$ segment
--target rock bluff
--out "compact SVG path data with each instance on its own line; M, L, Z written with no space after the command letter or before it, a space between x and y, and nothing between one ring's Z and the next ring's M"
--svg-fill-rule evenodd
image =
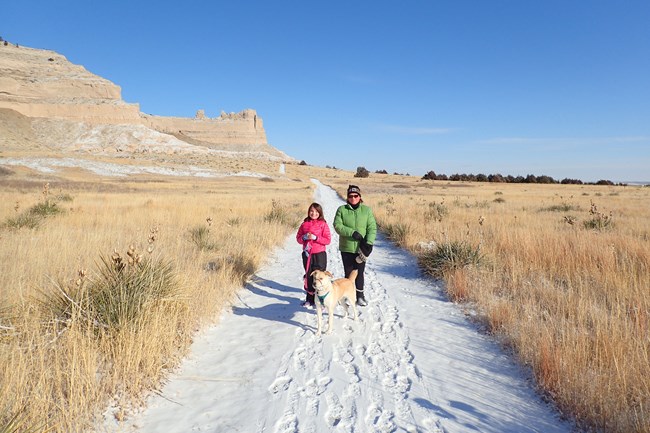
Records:
M62 55L52 51L0 44L0 109L13 110L29 118L68 122L82 122L87 125L140 125L177 138L190 144L220 150L248 152L265 152L276 157L288 157L268 144L262 120L253 109L246 109L239 113L224 113L214 118L207 117L201 109L194 118L156 116L141 113L138 103L127 103L121 99L121 88L108 80L93 74L82 66L71 63Z

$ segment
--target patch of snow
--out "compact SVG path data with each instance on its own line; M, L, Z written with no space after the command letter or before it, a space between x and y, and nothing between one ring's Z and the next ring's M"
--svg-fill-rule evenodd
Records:
M0 165L15 166L23 166L44 173L56 173L58 168L81 168L90 171L95 174L103 176L124 177L132 175L147 174L153 174L169 176L197 177L212 178L235 176L244 177L267 177L267 175L248 171L232 172L219 172L212 170L194 166L183 166L182 168L154 166L141 166L119 164L86 160L85 159L65 158L0 158Z

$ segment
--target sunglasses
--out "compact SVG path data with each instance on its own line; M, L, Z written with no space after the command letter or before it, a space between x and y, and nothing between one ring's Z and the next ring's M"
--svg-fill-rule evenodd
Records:
M361 197L357 194L351 194L346 197L350 198L356 198Z

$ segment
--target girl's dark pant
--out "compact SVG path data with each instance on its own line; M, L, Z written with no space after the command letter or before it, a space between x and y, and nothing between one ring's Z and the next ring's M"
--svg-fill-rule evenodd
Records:
M306 296L306 301L312 304L315 302L314 295L313 278L310 274L315 270L325 271L327 266L327 255L325 251L317 253L311 255L310 267L307 270L307 264L308 258L305 254L301 254L302 257L303 267L305 270L307 276L308 284Z

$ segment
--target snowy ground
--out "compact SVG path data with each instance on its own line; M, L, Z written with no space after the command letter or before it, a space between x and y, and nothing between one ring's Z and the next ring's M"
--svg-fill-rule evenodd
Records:
M455 305L447 301L439 284L420 274L414 258L379 236L366 268L366 289L369 306L360 309L359 322L341 318L342 308L336 312L333 335L315 336L316 314L299 306L303 299L300 248L293 235L288 237L283 247L273 252L268 262L240 294L232 309L224 313L220 323L197 336L190 355L160 392L149 399L146 410L119 424L108 410L102 432L244 432L248 433L385 432L481 432L485 433L570 432L574 426L561 420L556 412L536 395L525 373L508 358L490 338L477 332ZM316 182L318 186L315 200L323 205L330 225L336 209L342 202L333 190ZM328 268L337 278L344 273L337 249L338 238L334 231L332 244L328 249Z
M95 174L104 176L123 177L141 174L156 174L170 176L204 177L211 178L234 176L257 177L267 177L263 174L245 171L239 172L218 172L213 170L190 165L186 165L178 168L174 167L148 166L129 165L94 161L85 159L71 158L0 158L0 165L11 166L24 166L43 173L54 173L58 171L62 168L81 168L89 171Z

